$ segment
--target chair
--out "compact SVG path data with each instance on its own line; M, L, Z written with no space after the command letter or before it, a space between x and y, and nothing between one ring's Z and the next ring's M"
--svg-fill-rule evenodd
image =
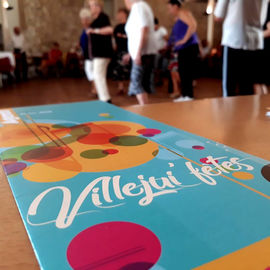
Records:
M2 76L3 74L7 75L8 78L12 77L11 74L13 72L14 68L11 64L10 59L7 57L3 58L0 58L0 87L4 86L3 85L3 80Z
M1 58L0 61L0 73L11 73L13 70L14 69L10 62L10 60L7 56L6 58Z

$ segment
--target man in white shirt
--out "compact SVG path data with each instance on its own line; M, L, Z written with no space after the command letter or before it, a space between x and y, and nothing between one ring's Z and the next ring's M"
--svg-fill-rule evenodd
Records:
M13 30L12 41L13 41L13 45L14 49L17 49L21 51L22 52L26 51L25 50L25 43L24 36L21 32L20 28L19 27L15 27Z
M158 18L155 18L154 23L155 21L155 33L156 45L158 52L155 59L155 73L156 85L160 86L161 85L163 84L163 73L164 75L166 68L167 70L168 63L164 57L164 50L166 49L168 40L169 39L168 34L168 32L166 28L162 26L160 26Z
M21 80L21 73L22 75L24 80L27 80L28 75L28 71L27 56L25 50L25 43L24 36L21 32L20 28L19 27L15 27L13 30L13 34L12 37L14 52L16 60L16 65L15 72L16 80L19 81Z
M125 56L124 59L126 62L131 56L132 62L131 81L129 89L129 95L136 95L138 101L140 105L148 104L148 97L147 92L152 92L152 86L153 74L155 55L157 52L156 44L155 43L154 18L153 13L149 5L145 1L139 0L125 0L126 7L131 11L126 25L126 31L128 38L128 45L129 55Z
M268 0L219 0L215 10L215 15L218 21L224 21L223 26L223 31L222 44L224 47L223 74L223 96L234 96L237 94L236 89L239 85L239 95L249 95L254 94L253 85L256 81L256 61L257 51L263 49L263 31L262 27L266 17Z
M160 26L158 18L155 18L155 33L156 44L158 51L164 50L167 45L168 37L168 32L166 28L162 26Z

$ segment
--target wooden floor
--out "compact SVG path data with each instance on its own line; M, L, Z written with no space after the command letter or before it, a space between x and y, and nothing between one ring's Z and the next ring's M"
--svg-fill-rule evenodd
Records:
M90 93L91 86L88 81L82 78L77 79L69 78L63 78L59 79L34 79L0 89L0 108L18 107L27 106L50 104L73 102L92 100L96 99ZM195 98L200 99L205 98L218 97L222 95L221 86L221 81L214 79L199 79L195 88ZM117 83L109 80L109 86L112 97L113 104L120 106L136 105L137 103L135 97L128 97L127 95L117 96ZM169 102L173 100L169 98L167 85L166 83L161 87L157 87L156 94L152 94L150 97L150 103L154 103Z

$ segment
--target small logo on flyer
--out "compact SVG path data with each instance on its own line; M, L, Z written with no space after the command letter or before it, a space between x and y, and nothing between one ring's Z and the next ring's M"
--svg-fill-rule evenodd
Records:
M0 110L0 124L19 124L19 120L20 118L13 114L14 113L10 110Z

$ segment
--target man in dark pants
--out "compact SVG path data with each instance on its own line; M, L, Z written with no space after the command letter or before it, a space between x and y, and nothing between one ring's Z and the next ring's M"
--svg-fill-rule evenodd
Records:
M25 44L24 37L19 27L15 27L13 31L12 42L13 40L14 52L16 60L16 65L15 72L16 80L19 81L21 80L21 73L23 77L23 80L27 80L28 78L28 71L27 56L25 50Z
M256 69L258 65L257 61L258 57L258 50L263 50L263 23L266 17L267 5L269 0L219 0L216 7L215 14L217 21L224 21L223 26L223 32L222 45L224 46L223 73L223 97L239 95L250 95L254 93L253 86L256 80ZM237 94L237 85L240 91Z

